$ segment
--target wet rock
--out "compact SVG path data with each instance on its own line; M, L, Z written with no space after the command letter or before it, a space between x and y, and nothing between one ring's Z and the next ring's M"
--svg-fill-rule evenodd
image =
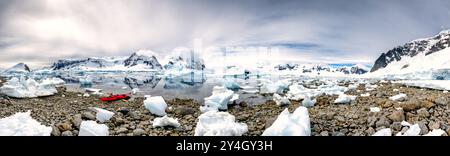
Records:
M190 107L180 107L175 110L175 114L183 116L193 114L195 113L195 109L194 109Z
M52 126L52 128L51 135L54 136L61 136L61 132L60 132L59 128L55 127L57 126Z
M400 131L402 127L401 122L393 122L390 127L392 129L396 131Z
M421 122L418 123L421 130L420 135L424 135L428 133L429 132L428 128L425 123Z
M79 129L82 121L82 115L81 114L77 114L76 116L75 114L71 120L72 125L73 123L73 126Z
M83 112L82 114L82 118L85 119L90 120L94 120L95 121L96 120L96 116L94 115L90 112Z
M140 112L136 111L133 111L128 114L135 120L140 120L141 119Z
M72 130L72 124L68 123L60 123L56 125L56 126L59 130L65 132L63 131L68 131Z
M386 117L381 117L376 123L376 125L375 125L377 128L382 127L389 127L390 124L389 119L385 118Z
M394 122L400 122L405 120L405 116L403 110L397 110L395 111L388 116L388 118Z

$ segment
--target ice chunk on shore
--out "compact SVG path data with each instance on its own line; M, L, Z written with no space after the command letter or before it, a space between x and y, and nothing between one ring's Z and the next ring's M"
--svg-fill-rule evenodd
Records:
M165 111L167 108L168 107L163 97L159 96L152 97L148 95L147 94L145 101L144 99L144 104L145 108L149 110L152 114L159 116L165 116L167 113Z
M379 112L382 110L378 107L370 107L370 112Z
M204 99L205 102L203 107L202 105L200 108L202 112L205 112L213 110L227 110L228 108L228 104L233 98L234 96L236 99L234 92L223 87L217 87L217 86L213 88L213 91L211 96Z
M434 129L427 134L423 135L424 136L441 136L446 133L446 132L441 129Z
M43 125L37 121L33 119L30 115L32 111L28 111L24 113L17 113L11 116L4 118L0 119L0 136L50 136L52 129L53 128L49 127Z
M98 124L94 121L82 121L81 126L80 124L80 129L78 137L79 136L107 136L109 135L109 131L107 125L103 124Z
M164 127L169 126L174 127L176 128L180 126L180 124L177 119L176 119L169 117L166 115L167 116L156 118L154 119L153 123L153 127Z
M290 105L291 103L287 97L283 97L280 95L275 93L273 96L273 100L275 101L278 106Z
M405 121L402 121L401 124L403 126L408 126L408 127L413 125Z
M421 129L418 124L415 124L409 127L409 129L403 134L399 136L419 136L419 135L421 131Z
M310 121L308 110L306 107L301 106L295 110L292 114L290 113L289 112L287 108L279 115L275 121L270 127L266 129L262 135L263 136L311 136Z
M49 78L42 80L42 83L45 84L51 84L56 86L60 86L65 84L65 81L59 78Z
M393 96L389 98L390 100L395 101L403 101L407 99L408 98L406 94L399 94L394 96Z
M392 136L392 132L390 128L386 128L382 129L378 131L374 134L371 136Z
M307 107L313 107L317 101L316 99L312 100L311 99L310 97L306 97L302 102L302 106L309 108Z
M33 79L29 79L25 80L24 76L19 79L14 77L8 81L1 87L0 88L0 93L2 93L10 97L19 98L33 98L46 96L50 96L55 94L58 92L54 84L46 82L47 83L41 83L37 82Z
M97 112L96 117L97 120L103 123L104 122L110 120L114 114L113 112L103 109L99 108L95 108L93 109Z
M347 104L351 102L352 101L356 100L356 96L353 96L344 94L340 94L338 98L333 102L336 104Z
M209 111L205 113L204 113L198 117L199 120L195 129L195 136L240 136L247 132L248 128L246 124L244 123L239 123L235 122L235 117L227 112Z

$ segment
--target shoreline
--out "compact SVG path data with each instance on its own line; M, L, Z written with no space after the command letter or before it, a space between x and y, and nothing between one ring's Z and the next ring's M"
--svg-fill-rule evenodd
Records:
M376 90L366 92L372 96L366 97L359 96L362 92L350 91L345 94L358 95L358 99L350 104L336 104L332 103L338 96L318 96L316 105L308 109L311 122L311 136L369 136L384 128L391 128L394 135L400 132L404 132L409 128L401 125L401 120L414 124L419 124L422 130L420 134L426 134L433 129L440 128L450 135L450 115L449 102L443 103L436 100L443 97L448 100L450 95L437 90L414 88L398 84L383 83ZM89 107L96 107L106 109L115 113L111 120L104 123L109 127L110 136L193 136L198 118L201 113L199 108L201 104L192 99L166 99L169 109L165 110L169 117L177 118L181 126L177 128L152 128L152 122L157 116L152 115L143 105L144 97L133 98L128 101L121 101L106 103L99 100L99 96L92 95L88 97L82 97L83 93L69 92L62 88L58 88L58 93L53 96L29 99L10 99L11 103L2 100L0 111L0 119L18 112L25 112L32 109L31 116L42 124L53 128L52 136L78 136L79 124L85 120L95 120L95 112L91 111ZM277 106L274 101L269 100L264 103L250 106L243 103L229 106L228 112L236 117L236 122L246 123L249 131L243 136L260 136L274 121L286 107L291 112L301 105L301 101L294 101L288 106ZM407 106L391 101L388 98L399 93L406 93L410 97L405 103L411 103ZM370 107L381 107L381 112L370 112ZM130 112L126 114L116 111L121 108L127 108ZM363 90L364 86L359 86L358 90ZM404 107L403 110L398 110L399 107ZM396 88L400 91L392 91Z

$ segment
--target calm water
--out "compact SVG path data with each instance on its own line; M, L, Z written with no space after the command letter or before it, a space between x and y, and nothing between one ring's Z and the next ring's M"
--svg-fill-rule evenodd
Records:
M152 73L147 73L88 73L66 74L61 74L56 76L66 81L68 90L82 92L84 92L85 88L91 88L102 89L104 93L111 93L115 94L130 93L133 88L137 88L140 90L136 96L152 95L153 96L162 96L166 99L181 98L190 98L202 103L204 98L212 95L213 86L222 86L225 79L221 76L204 75L200 77L194 77L188 76L176 79L167 79L160 75ZM272 97L265 97L258 94L252 94L246 93L242 90L237 90L236 93L240 94L239 102L244 101L249 104L261 104ZM247 90L257 90L259 81L258 77L254 76L248 77L228 77L226 78L237 82L241 87L252 88ZM79 80L83 81L85 79L92 81L92 85L81 85ZM279 79L278 77L265 76L264 78L274 80Z

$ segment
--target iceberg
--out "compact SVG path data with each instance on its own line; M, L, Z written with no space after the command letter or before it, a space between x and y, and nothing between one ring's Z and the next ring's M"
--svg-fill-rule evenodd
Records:
M198 117L198 121L195 130L195 136L240 136L247 132L248 128L246 124L244 123L239 123L235 122L235 117L227 112L209 111L205 113L204 113Z
M45 82L41 83L37 82L33 79L29 79L25 80L24 76L19 79L15 77L8 81L1 87L0 88L0 93L2 93L10 97L19 98L33 98L46 96L50 96L55 94L59 91L57 91L55 86L53 83Z
M168 107L163 97L159 96L152 97L148 95L146 96L146 100L144 100L144 104L145 108L149 110L152 114L159 116L165 116L167 113L165 111L167 108Z
M200 108L202 112L205 112L213 110L227 110L228 108L228 104L233 98L233 96L235 100L236 97L234 92L225 88L226 87L217 87L217 86L213 88L213 91L211 96L204 99L205 102L203 107L202 105Z
M223 83L224 87L231 90L236 90L241 89L241 87L237 82L232 79L225 79Z
M176 119L169 117L166 115L167 116L156 118L154 119L153 123L153 127L164 127L169 126L174 127L176 128L180 126L180 124L177 119Z
M262 136L311 136L310 121L308 110L306 107L301 106L295 110L294 113L290 114L287 108L282 112L271 126L265 130Z
M37 121L33 119L30 115L32 111L28 111L24 113L17 113L11 116L4 118L0 119L0 136L50 136L52 129L53 128L49 127L43 125Z
M94 121L82 121L81 125L80 126L79 136L109 136L109 131L107 125L103 124L98 124Z

